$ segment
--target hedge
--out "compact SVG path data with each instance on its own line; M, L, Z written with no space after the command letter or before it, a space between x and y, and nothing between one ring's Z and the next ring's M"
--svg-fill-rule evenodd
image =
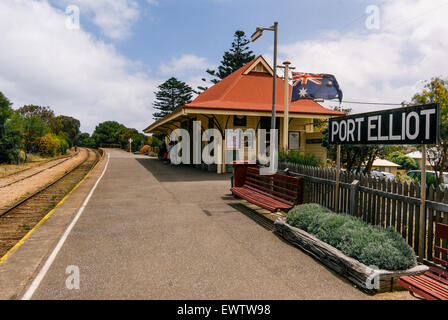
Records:
M355 217L344 214L337 214L328 209L317 204L307 204L298 206L289 211L286 222L290 225L303 230L315 236L319 239L340 250L346 255L359 261L368 266L375 266L380 269L391 270L403 270L411 268L417 264L417 260L413 250L398 233L391 228L383 228L379 226L373 226Z
M310 166L315 167L321 167L323 166L321 161L315 156L311 154L301 154L299 151L293 150L286 151L282 149L283 150L279 150L278 156L278 160L283 162L289 162L297 164Z

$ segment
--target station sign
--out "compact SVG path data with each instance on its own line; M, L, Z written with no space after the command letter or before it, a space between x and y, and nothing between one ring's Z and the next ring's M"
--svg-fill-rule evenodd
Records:
M329 119L329 145L395 145L404 144L408 145L425 144L439 144L440 114L440 105L436 103L434 104L422 105L385 110Z

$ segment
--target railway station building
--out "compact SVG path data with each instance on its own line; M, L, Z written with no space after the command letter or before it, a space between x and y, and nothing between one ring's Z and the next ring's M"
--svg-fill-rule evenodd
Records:
M227 157L236 151L244 151L257 146L248 146L241 139L237 144L224 141L226 129L254 129L258 136L258 129L265 129L269 132L271 126L273 70L262 56L259 56L249 63L197 96L192 102L177 109L170 114L154 122L145 129L144 133L169 135L172 131L178 128L187 129L192 136L193 121L201 121L202 131L213 127L219 130L223 138L223 158ZM327 156L326 149L321 146L323 134L314 126L315 121L343 115L343 113L326 108L313 100L300 100L289 103L289 133L283 132L285 84L283 78L277 78L276 95L276 127L279 131L279 149L285 149L283 135L288 134L288 150L296 150L301 153L314 155L325 164ZM218 173L227 171L225 164L216 168ZM290 102L292 88L290 84L289 97ZM223 159L224 164L227 159Z

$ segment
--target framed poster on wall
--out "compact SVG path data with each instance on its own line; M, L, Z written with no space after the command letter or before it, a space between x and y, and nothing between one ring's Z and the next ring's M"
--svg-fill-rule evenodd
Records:
M289 131L288 142L289 151L290 150L299 150L300 148L300 132L298 131Z

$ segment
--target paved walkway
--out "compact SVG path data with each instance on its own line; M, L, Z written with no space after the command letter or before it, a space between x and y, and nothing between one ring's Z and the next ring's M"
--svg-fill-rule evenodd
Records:
M108 168L86 208L35 293L32 299L363 299L370 298L297 249L284 242L273 234L230 205L238 201L229 199L229 175L218 175L192 168L165 166L159 161L145 157L131 156L121 151L110 151L110 160ZM78 266L80 271L80 290L70 290L66 289L66 268L71 265Z

